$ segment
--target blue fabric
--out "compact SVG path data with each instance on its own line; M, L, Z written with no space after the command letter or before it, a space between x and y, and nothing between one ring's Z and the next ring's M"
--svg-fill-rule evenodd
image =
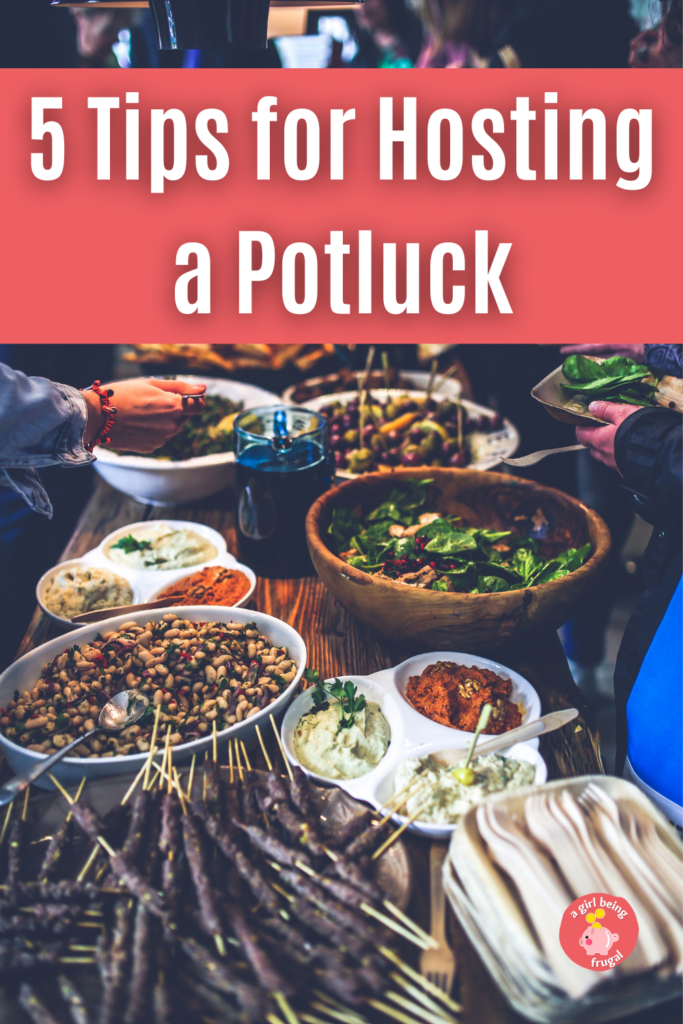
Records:
M683 807L683 581L680 581L644 659L627 703L628 739L628 756L635 773L650 787L678 805Z

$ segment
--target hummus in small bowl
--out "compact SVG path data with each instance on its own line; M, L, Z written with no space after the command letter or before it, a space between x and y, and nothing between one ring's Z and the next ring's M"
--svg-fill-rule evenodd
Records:
M391 739L390 727L379 705L368 700L363 709L354 713L353 722L350 726L343 726L344 713L340 703L330 700L326 708L312 709L302 716L294 731L293 744L295 755L303 767L320 776L332 779L353 779L366 774L377 766L386 753Z
M56 566L45 574L38 583L36 590L38 602L43 611L51 617L65 624L75 617L89 611L118 607L135 603L138 597L136 590L128 580L106 568L86 564L75 559Z
M207 563L216 558L219 552L216 546L198 530L189 528L195 524L187 523L154 522L134 525L127 530L123 530L109 543L105 545L104 554L113 562L131 569L147 571L158 571L177 570Z

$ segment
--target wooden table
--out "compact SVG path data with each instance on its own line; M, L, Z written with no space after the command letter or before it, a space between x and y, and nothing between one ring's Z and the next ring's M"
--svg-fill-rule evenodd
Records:
M379 638L370 627L356 621L332 599L316 576L299 579L275 580L259 579L254 597L255 609L287 621L303 636L309 651L309 666L319 670L323 678L345 674L366 674L396 665L411 653ZM581 715L567 727L541 740L541 751L547 763L550 778L603 772L598 737L592 713L573 681L557 634L544 632L522 646L480 650L479 655L491 656L525 676L540 694L543 712L577 706ZM189 506L170 510L146 506L122 495L100 480L63 555L63 559L79 557L97 545L111 531L137 521L168 517L203 523L223 533L230 551L237 552L231 491ZM508 1007L452 916L449 923L451 939L459 964L459 982L464 1024L509 1024L520 1019ZM414 866L416 883L410 913L424 928L429 927L428 880L429 844L411 835L407 840ZM23 654L59 634L58 629L37 609L17 653Z

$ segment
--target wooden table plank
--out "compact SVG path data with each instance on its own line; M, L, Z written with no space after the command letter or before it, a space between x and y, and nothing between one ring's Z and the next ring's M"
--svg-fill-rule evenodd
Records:
M308 647L308 665L317 668L324 677L347 674L368 674L397 664L413 653L380 639L370 626L357 622L332 599L316 576L276 581L259 578L253 604L261 612L283 619L300 632ZM530 681L540 695L543 712L574 706L582 712L576 722L544 739L540 746L552 778L602 772L598 736L593 715L573 681L557 634L543 633L521 645L508 644L505 648L487 647L478 652L516 670ZM63 555L63 559L78 557L97 545L109 532L136 521L167 518L184 519L213 527L225 537L229 550L237 555L232 492L227 492L186 507L162 508L147 506L125 497L100 480ZM449 916L449 929L460 967L460 985L464 1024L509 1024L521 1020L509 1009L453 917ZM427 929L429 925L428 894L428 842L408 835L407 842L415 868L416 885L409 913ZM37 610L19 649L22 654L60 633L58 627ZM263 766L260 750L251 755L254 766Z

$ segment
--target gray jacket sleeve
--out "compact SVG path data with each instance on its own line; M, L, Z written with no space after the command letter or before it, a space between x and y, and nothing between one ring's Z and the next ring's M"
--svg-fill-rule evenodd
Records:
M80 392L74 388L38 377L31 377L0 363L0 485L9 486L20 494L35 510L50 516L53 511L37 472L38 468L53 465L69 467L89 464L95 458L83 446L83 432L87 419L87 406Z

